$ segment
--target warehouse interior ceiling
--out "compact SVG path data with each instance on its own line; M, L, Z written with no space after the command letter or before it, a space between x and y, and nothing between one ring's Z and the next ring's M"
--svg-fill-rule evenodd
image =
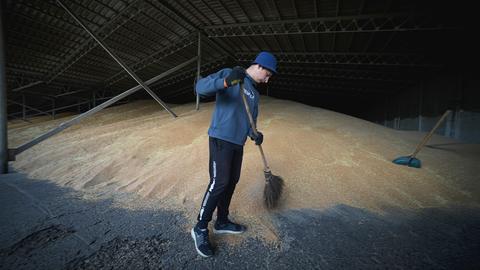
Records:
M6 40L8 113L13 118L23 110L22 104L28 105L27 112L32 115L63 107L67 110L71 104L84 110L108 98L120 94L138 84L62 7L60 2L69 9L132 70L144 81L148 80L197 56L199 41L201 74L205 76L221 68L239 65L248 66L258 52L264 50L273 52L278 58L278 75L273 77L268 85L260 88L261 93L274 97L294 100L351 114L375 98L392 95L415 85L421 80L445 70L467 66L475 47L469 39L475 34L467 30L474 19L473 10L465 3L440 1L316 0L168 0L164 1L146 0L12 0L3 2L4 35ZM195 101L193 86L197 73L197 62L193 62L178 71L151 85L151 89L165 102L174 103ZM143 89L129 98L150 98Z

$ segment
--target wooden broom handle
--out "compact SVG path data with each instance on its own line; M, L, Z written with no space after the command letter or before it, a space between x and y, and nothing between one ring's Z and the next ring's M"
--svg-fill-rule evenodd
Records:
M448 115L451 111L452 110L447 110L437 122L430 132L425 136L421 142L417 147L415 151L411 156L411 158L414 158L423 147L428 141L432 136L436 130Z
M245 89L244 90L244 85L242 82L240 85L240 94L242 97L243 102L247 113L252 130L255 135L258 136L258 134L255 123L254 121L244 93ZM270 171L263 149L261 145L258 145L262 158L264 165L264 171L266 172L270 172Z

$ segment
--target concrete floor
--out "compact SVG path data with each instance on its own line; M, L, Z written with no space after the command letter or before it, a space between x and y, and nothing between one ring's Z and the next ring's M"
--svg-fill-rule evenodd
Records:
M230 269L466 269L480 269L480 209L459 207L441 208L427 208L419 210L390 209L383 215L341 204L325 210L306 209L276 213L272 218L282 240L276 244L267 244L258 239L250 238L238 244L231 244L220 237L212 237L216 247L216 257L205 259L196 254L188 229L193 222L184 218L182 214L161 209L157 202L139 198L132 194L120 194L116 192L90 193L76 191L59 186L46 180L30 179L18 172L0 176L0 269Z

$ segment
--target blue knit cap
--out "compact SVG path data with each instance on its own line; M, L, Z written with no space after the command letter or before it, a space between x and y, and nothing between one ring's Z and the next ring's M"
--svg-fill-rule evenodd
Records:
M254 64L258 64L263 67L271 71L276 74L277 73L276 69L277 65L277 61L274 55L268 52L264 51L263 51L259 53L253 63Z

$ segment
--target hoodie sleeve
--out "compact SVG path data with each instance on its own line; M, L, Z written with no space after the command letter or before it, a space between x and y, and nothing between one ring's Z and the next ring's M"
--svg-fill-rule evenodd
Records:
M230 74L231 70L232 69L223 69L219 71L199 80L196 85L196 92L201 95L206 96L211 96L215 95L218 91L225 89L224 86L224 79Z

